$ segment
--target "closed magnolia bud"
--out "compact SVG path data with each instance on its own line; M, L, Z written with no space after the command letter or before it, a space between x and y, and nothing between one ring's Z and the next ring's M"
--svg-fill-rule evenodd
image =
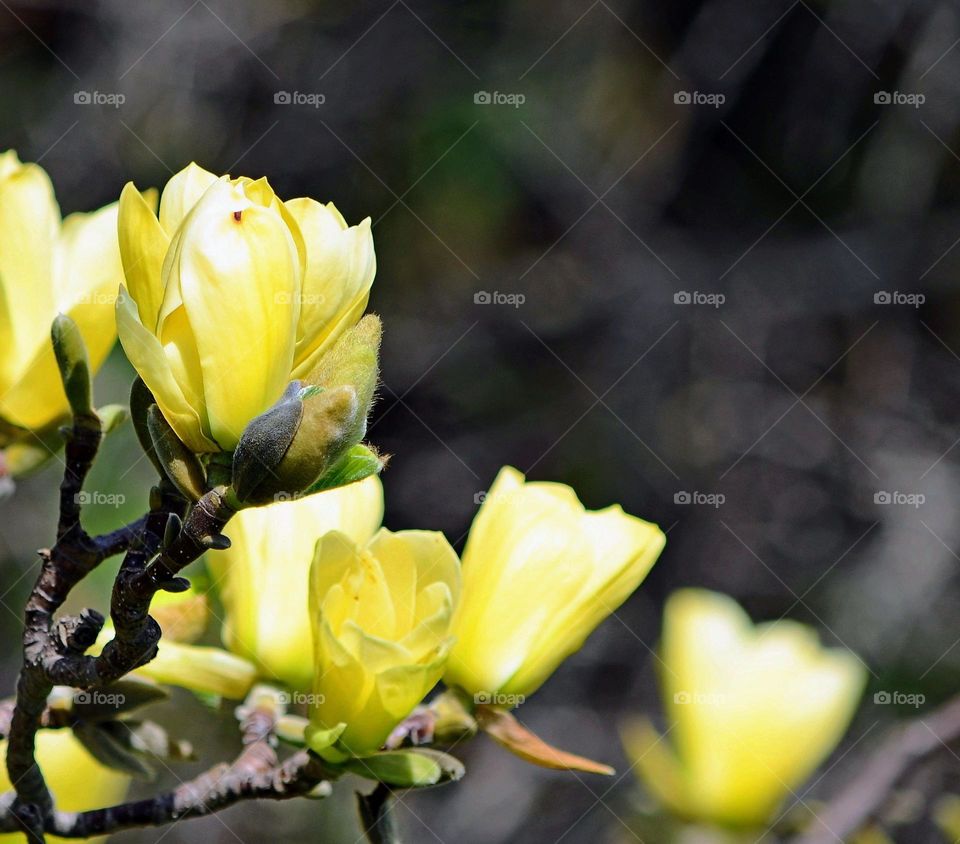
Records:
M234 454L233 483L238 500L252 505L269 503L280 498L294 498L308 491L350 451L363 437L378 378L378 352L381 334L380 320L371 314L343 335L309 375L305 387L294 381L276 405L247 426ZM379 464L370 465L370 471L379 471Z
M51 338L65 393L72 412L75 418L96 418L93 409L91 376L87 350L78 326L69 316L59 313L52 323Z
M782 801L796 791L837 744L848 725L864 687L866 669L850 651L822 648L813 629L789 620L756 626L732 598L704 590L684 589L671 596L666 605L659 656L664 669L660 674L664 703L672 727L668 737L660 736L646 719L633 723L625 733L626 745L648 789L662 803L681 816L726 826L764 826Z

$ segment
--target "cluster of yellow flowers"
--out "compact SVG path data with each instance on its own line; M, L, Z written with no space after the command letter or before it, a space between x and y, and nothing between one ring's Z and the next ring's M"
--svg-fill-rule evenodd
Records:
M508 711L534 692L641 583L665 546L660 528L614 507L588 512L568 485L528 481L509 466L500 472L476 515L461 559L440 532L382 528L383 488L377 475L327 491L241 510L226 528L232 547L208 555L208 566L226 612L221 637L229 653L164 636L156 659L140 672L164 681L239 698L259 679L299 693L310 706L305 742L332 763L375 753L441 680L459 696L468 715ZM242 450L245 430L284 399L292 381L316 384L310 377L363 316L376 269L370 219L350 227L334 206L305 198L282 201L264 179L218 177L192 164L171 178L161 195L127 185L116 205L61 220L50 182L41 167L0 155L0 230L17 248L0 248L0 441L10 472L33 464L18 452L69 412L49 340L50 322L59 311L73 317L89 349L92 368L99 367L117 337L176 438L202 459ZM763 824L840 740L863 688L863 669L851 654L821 650L812 631L789 621L756 628L730 598L688 589L668 601L661 652L663 689L675 752L643 720L625 730L626 745L652 794L679 816L734 825ZM67 750L44 737L39 750L44 766ZM106 799L116 780L104 778L102 795L84 773L89 800ZM365 417L366 407L351 394L353 417Z

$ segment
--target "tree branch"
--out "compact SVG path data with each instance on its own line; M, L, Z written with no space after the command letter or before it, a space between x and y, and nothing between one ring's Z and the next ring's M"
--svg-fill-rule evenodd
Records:
M880 745L854 778L823 811L818 812L810 828L794 839L794 844L834 844L839 839L845 840L874 817L893 790L923 763L936 754L943 752L952 752L951 745L960 742L960 697L956 697L929 714L916 718L892 731Z

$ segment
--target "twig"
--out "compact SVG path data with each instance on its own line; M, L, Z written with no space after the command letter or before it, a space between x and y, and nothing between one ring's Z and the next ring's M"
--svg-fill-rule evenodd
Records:
M328 776L321 760L303 751L280 763L272 746L275 717L269 710L255 709L242 723L244 749L232 764L222 763L170 791L151 798L83 812L55 812L47 818L44 832L66 838L81 838L112 833L131 828L162 825L191 816L197 817L211 814L247 799L285 800L315 792ZM23 827L13 818L0 816L0 830L7 831Z
M937 753L951 751L950 745L960 741L960 697L956 697L928 715L921 716L894 730L881 744L855 777L823 811L818 812L811 828L793 840L795 844L834 844L838 839L845 840L873 818L894 789L924 762Z

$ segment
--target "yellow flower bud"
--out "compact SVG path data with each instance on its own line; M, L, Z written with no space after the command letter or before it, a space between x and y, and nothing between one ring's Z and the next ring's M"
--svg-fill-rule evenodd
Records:
M851 652L820 647L814 629L788 620L754 626L744 611L730 597L702 590L686 589L671 595L665 610L661 655L663 666L661 683L668 720L673 726L668 737L660 738L646 720L630 726L625 734L626 745L647 787L661 802L682 816L725 825L759 826L768 822L784 798L801 785L837 744L848 725L864 687L865 668Z
M636 589L661 553L666 538L656 525L626 514L617 504L598 511L586 511L571 487L556 483L526 482L521 472L506 466L496 478L472 525L463 558L463 597L455 624L456 640L444 678L446 684L459 686L483 702L512 704L536 690L566 657L580 648L588 635Z
M348 228L332 205L325 207L306 199L282 203L265 179L217 177L192 163L168 182L155 215L152 199L128 183L121 196L119 218L120 249L127 283L117 303L117 321L123 347L177 436L195 452L233 451L247 423L275 404L291 380L307 370L323 352L359 319L366 304L375 264L369 221Z
M314 631L315 669L308 741L318 751L316 736L329 733L338 738L337 749L359 757L377 751L397 724L407 716L440 679L451 643L451 620L460 592L459 558L442 534L428 531L405 531L394 533L382 528L366 545L359 545L341 532L328 533L318 544L310 576L310 602Z
M362 481L293 501L286 501L241 511L229 523L224 532L231 540L231 548L207 555L207 562L227 613L222 633L225 646L256 663L263 679L279 682L298 691L309 691L313 677L312 638L307 589L310 568L317 540L328 531L339 530L358 543L365 543L379 527L383 512L383 494L380 479L374 475Z
M123 802L130 782L129 776L102 765L90 755L68 729L42 730L38 733L36 758L54 797L57 809L70 812L102 808ZM0 766L0 790L5 792L12 787L7 774L6 765ZM0 842L23 842L23 833L0 834ZM0 759L6 759L7 741L0 743ZM69 840L49 835L48 842L63 842ZM92 841L104 841L106 838L97 838Z
M116 202L93 213L72 214L62 221L50 179L39 165L21 163L13 150L0 154L0 419L12 425L37 430L57 421L69 412L51 342L51 325L58 312L73 318L88 349L91 371L97 371L117 338L113 309L122 274L116 231L117 207Z

